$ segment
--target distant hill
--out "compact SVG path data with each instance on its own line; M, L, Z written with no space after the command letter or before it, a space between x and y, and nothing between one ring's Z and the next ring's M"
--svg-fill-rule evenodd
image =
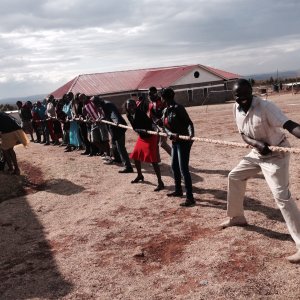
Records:
M28 101L32 101L32 102L46 98L47 94L41 94L39 95L28 96L20 97L2 98L0 98L0 104L14 104L18 101L23 101L21 102Z
M277 71L273 72L269 72L269 73L256 74L246 75L243 77L248 78L252 78L255 80L266 80L271 78L269 77L273 77L275 80L277 77ZM292 71L278 71L278 78L284 79L287 78L291 78L300 77L300 70L296 70Z

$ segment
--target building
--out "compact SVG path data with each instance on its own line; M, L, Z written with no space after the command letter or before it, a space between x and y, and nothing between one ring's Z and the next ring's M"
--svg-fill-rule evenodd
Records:
M199 65L190 65L167 67L135 70L79 75L56 90L51 93L56 99L62 98L65 93L71 92L75 95L77 93L83 93L89 96L99 95L105 99L114 102L119 108L130 96L130 94L135 93L139 95L147 96L148 87L156 86L158 90L165 87L172 87L176 93L176 101L186 106L198 105L205 104L222 103L228 100L232 99L232 86L240 76L236 74L197 64Z

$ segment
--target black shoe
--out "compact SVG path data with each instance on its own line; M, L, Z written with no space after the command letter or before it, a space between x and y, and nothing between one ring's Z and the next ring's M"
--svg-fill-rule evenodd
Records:
M170 197L182 197L183 196L183 192L181 191L173 191L175 192L168 193L167 196Z
M139 183L137 182L141 181L143 182L144 180L144 176L143 175L141 176L137 176L133 181L132 179L131 183Z
M156 192L164 189L164 186L163 181L161 184L160 182L154 190Z
M126 168L124 169L117 172L119 173L134 173L133 169L131 168Z
M185 202L181 203L180 202L180 206L185 207L191 207L195 206L195 202L196 204L195 200L191 200L187 199Z
M47 142L43 145L46 146L51 145L49 144L51 143Z

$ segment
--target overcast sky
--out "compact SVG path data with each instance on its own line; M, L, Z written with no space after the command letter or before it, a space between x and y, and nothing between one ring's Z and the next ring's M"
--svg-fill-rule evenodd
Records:
M0 98L48 93L80 74L187 64L201 64L244 75L248 74L300 69L300 0L294 0L159 0L0 0Z

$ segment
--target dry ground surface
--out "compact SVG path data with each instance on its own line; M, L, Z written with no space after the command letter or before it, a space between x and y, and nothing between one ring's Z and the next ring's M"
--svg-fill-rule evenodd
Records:
M299 276L300 266L289 264L284 258L295 251L295 246L288 233L280 212L276 207L265 181L261 175L249 181L245 202L246 216L250 225L243 228L229 228L221 231L218 226L226 216L226 190L228 173L249 150L195 142L192 150L190 163L197 204L194 208L179 208L180 198L167 198L166 193L174 188L170 166L170 159L162 150L162 173L166 189L157 193L153 192L156 182L151 166L144 165L145 183L129 184L136 174L118 174L120 167L104 165L99 157L83 157L77 152L64 153L62 148L33 144L27 149L16 147L21 169L21 176L0 175L0 299L14 299L300 299ZM242 142L232 118L232 102L227 104L187 108L195 124L196 136L229 141ZM300 95L289 95L271 97L291 119L300 122ZM300 197L299 155L292 154L290 172L291 190L296 200ZM127 148L129 153L133 148L136 137L131 130L127 133ZM300 147L300 141L290 135L290 141L293 147Z

